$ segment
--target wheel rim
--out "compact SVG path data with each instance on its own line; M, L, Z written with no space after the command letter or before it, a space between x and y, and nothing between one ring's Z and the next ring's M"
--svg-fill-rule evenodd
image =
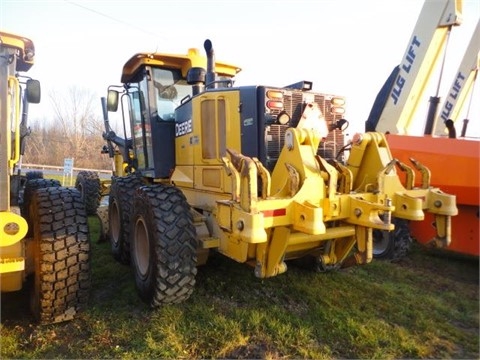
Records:
M120 215L117 202L116 200L113 200L113 203L109 212L109 223L111 234L111 240L115 246L117 246L119 242L120 232Z
M144 218L138 217L135 222L134 233L134 253L137 270L140 276L144 279L148 274L148 270L150 261L149 242L149 237L147 225L143 219Z
M385 231L379 231L374 231L373 234L373 255L377 255L375 256L381 255L387 251L389 244L389 233Z

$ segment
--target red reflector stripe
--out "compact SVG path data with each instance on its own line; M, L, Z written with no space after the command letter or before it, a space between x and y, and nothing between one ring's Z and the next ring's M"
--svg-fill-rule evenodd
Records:
M263 213L265 217L285 216L286 214L286 209L284 208L282 209L266 210L261 213Z

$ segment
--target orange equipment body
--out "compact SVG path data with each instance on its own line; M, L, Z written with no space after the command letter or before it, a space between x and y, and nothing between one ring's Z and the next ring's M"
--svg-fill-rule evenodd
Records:
M480 182L480 143L479 139L459 138L454 139L443 137L396 135L389 134L387 138L393 157L406 164L410 163L412 157L427 167L431 170L431 186L438 187L448 193L455 194L459 215L452 218L452 242L447 249L464 255L479 256L479 241L480 237L479 230L480 226L479 215L480 194L479 190ZM433 220L417 224L413 221L410 225L412 235L418 242L424 244L436 234L433 226L424 226L433 223ZM430 216L426 213L426 219Z

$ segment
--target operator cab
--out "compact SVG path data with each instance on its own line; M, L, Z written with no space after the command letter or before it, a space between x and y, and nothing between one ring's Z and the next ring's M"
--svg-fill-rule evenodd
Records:
M134 154L132 166L144 176L154 178L168 178L175 166L175 137L188 130L188 124L191 124L192 112L191 98L205 90L208 76L206 71L207 59L199 55L199 51L191 48L186 56L162 54L138 54L134 56L125 64L121 78L126 96L121 97L121 107L129 113ZM214 87L220 83L226 86L233 83L233 77L240 71L240 67L218 62L215 65L217 70L215 79L210 85ZM107 107L109 111L117 111L119 98L117 91L110 88L109 93Z

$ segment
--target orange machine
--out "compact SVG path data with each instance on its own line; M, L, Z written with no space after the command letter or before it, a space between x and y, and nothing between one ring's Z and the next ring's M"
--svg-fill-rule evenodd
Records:
M452 224L452 241L447 249L456 252L467 255L479 256L479 206L480 162L479 158L480 152L480 141L474 139L419 136L389 135L387 139L393 156L405 164L410 164L410 157L431 169L431 186L439 187L445 192L456 195L457 205L460 214L451 218ZM436 232L433 226L426 226L426 224L433 224L433 217L431 221L410 223L411 234L418 242L424 244L434 237ZM421 181L417 181L417 186L422 186ZM421 174L428 177L429 173Z

